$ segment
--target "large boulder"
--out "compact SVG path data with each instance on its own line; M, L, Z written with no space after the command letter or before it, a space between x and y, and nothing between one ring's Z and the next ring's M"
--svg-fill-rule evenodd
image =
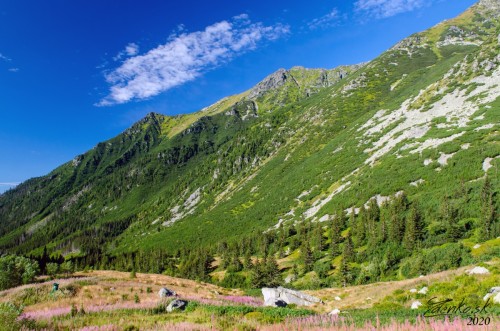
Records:
M276 307L286 307L287 305L288 304L284 301L280 299L268 299L264 304L265 306Z
M493 302L496 303L500 303L500 287L492 287L488 292L483 298L484 302L488 300L488 298L493 298Z
M167 306L166 311L168 312L172 312L176 310L181 310L181 311L185 310L186 306L187 306L188 302L184 300L175 299Z
M301 292L281 287L276 288L263 288L262 293L264 297L264 306L273 305L276 300L282 300L288 304L294 304L300 306L308 306L312 305L316 303L322 303L321 299L309 295Z
M176 292L168 289L166 288L161 288L158 293L158 294L160 298L164 298L174 296L176 295Z
M489 274L489 270L483 267L477 266L479 267L475 267L472 269L465 272L470 275L477 274Z

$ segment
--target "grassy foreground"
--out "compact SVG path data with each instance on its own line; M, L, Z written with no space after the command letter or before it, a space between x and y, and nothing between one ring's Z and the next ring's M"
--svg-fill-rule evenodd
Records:
M500 260L496 259L485 264L490 273L486 275L468 275L471 266L401 281L384 282L360 286L312 291L307 292L323 299L324 303L305 308L292 306L285 308L262 307L263 299L256 291L251 296L241 290L223 288L210 284L156 274L136 274L133 279L129 273L110 271L96 271L85 273L77 273L69 277L26 285L0 292L0 316L3 322L0 326L1 330L227 330L371 330L485 330L497 330L500 325L500 305L489 304L473 319L471 314L460 314L455 311L448 316L429 317L427 300L453 299L452 303L456 305L463 299L466 305L473 307L484 306L483 296L490 287L498 286L500 282L499 272ZM166 313L164 307L170 300L160 301L157 292L162 286L177 291L179 297L190 302L184 312ZM423 305L415 310L410 309L411 304L418 300ZM60 283L60 290L52 292L52 282ZM334 308L340 309L339 315L327 315ZM425 294L412 291L427 287L429 291Z

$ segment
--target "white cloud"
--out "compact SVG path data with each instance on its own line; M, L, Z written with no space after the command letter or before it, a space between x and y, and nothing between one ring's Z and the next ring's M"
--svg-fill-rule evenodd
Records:
M355 10L358 12L363 12L370 16L377 18L385 18L397 15L398 14L412 11L421 7L426 4L427 0L359 0L355 2Z
M19 70L19 68L9 68L8 71L11 72L18 72Z
M139 47L138 45L134 43L131 43L126 46L125 51L128 56L133 56L137 55L139 51Z
M16 186L20 183L4 182L0 182L0 186L7 186L11 187Z
M329 27L336 24L340 18L340 14L338 10L339 9L334 8L332 11L325 15L321 17L315 19L311 21L307 24L310 29L313 30L318 28L322 28Z
M261 23L251 23L247 14L242 14L229 21L222 21L206 27L205 30L189 33L182 32L171 36L168 42L153 49L142 55L138 55L127 59L118 67L105 75L106 81L111 85L109 95L97 105L107 105L120 104L135 100L145 99L195 79L205 72L218 66L245 52L256 48L259 42L266 40L275 40L289 32L289 27L284 25L265 26Z
M125 48L125 49L119 52L113 59L115 61L117 61L125 57L128 57L137 55L139 52L139 46L135 43L129 43Z
M0 60L7 61L7 62L11 61L11 59L1 53L0 54Z

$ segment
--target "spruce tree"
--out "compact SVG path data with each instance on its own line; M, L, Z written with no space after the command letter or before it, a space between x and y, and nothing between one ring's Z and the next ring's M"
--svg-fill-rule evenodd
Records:
M344 245L344 249L342 253L342 260L340 264L339 274L340 280L345 288L346 284L350 284L352 280L352 273L349 264L354 261L354 246L351 238L351 234L349 233L345 241Z
M414 206L412 206L406 220L405 235L404 234L403 245L404 247L411 252L417 245L417 236L418 228L419 219L418 221L419 216Z
M495 217L495 207L493 197L494 197L492 188L490 180L488 176L486 176L484 184L481 190L481 207L482 211L480 227L480 239L484 241L491 239L493 237L492 232L492 227Z
M278 264L274 256L272 255L268 257L268 258L265 265L265 283L264 285L268 287L275 287L280 286L282 282Z
M305 241L302 246L301 249L301 253L302 261L304 265L304 273L306 273L312 270L313 268L314 260L312 252L310 247L307 241Z
M350 232L349 232L344 244L343 253L343 260L347 261L345 262L347 263L354 262L355 258L354 251L354 245L351 236Z
M366 236L366 210L363 206L361 208L358 215L355 219L355 225L353 230L356 241L358 245L359 246L363 246L362 245L365 240Z
M338 276L341 283L343 287L347 287L346 286L351 283L353 277L352 276L352 272L348 261L347 261L344 256L341 261L341 263Z
M442 221L446 227L446 236L448 240L453 241L461 237L461 232L456 221L456 211L449 200L447 196L445 196L441 204L440 211Z
M331 238L330 251L332 257L336 257L337 256L341 253L340 248L340 244L342 240L341 233L341 222L342 222L340 218L337 213L332 222L332 224L330 228L330 240Z

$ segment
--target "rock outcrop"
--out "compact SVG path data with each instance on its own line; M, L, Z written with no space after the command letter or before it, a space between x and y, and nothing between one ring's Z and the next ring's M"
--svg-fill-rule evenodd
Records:
M166 310L168 312L172 312L176 310L185 310L186 307L188 303L187 301L183 300L176 299L171 302L170 303L167 307Z
M172 296L176 296L176 292L168 289L166 288L161 288L158 293L159 297L162 298L170 297Z
M486 301L490 298L492 298L494 303L500 303L500 287L492 287L489 291L483 298L484 301Z
M267 91L278 88L284 85L288 78L288 71L282 68L268 76L262 81L252 88L248 96L249 99L256 99L266 93Z
M281 300L289 304L295 304L299 306L309 306L318 303L322 303L322 300L313 296L297 291L280 287L276 288L263 288L262 291L264 298L264 306L275 306L277 300Z
M479 274L489 274L489 270L483 267L477 266L479 267L475 267L472 269L465 272L470 275Z

